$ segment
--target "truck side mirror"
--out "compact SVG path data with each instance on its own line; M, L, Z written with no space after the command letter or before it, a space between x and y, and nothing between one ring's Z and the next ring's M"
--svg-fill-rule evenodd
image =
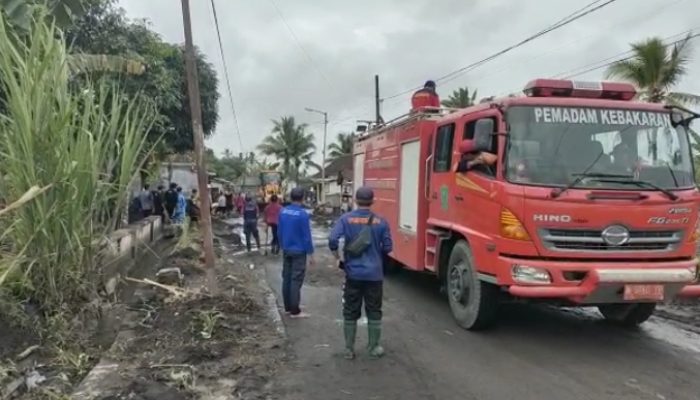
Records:
M494 119L488 118L484 118L477 121L475 126L474 137L474 143L475 151L489 151L491 146L492 137L495 133Z

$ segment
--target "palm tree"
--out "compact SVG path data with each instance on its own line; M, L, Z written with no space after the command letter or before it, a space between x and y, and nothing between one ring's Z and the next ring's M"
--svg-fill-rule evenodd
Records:
M336 137L336 141L328 146L328 162L331 162L337 159L346 155L352 154L353 149L354 145L354 133L338 133Z
M274 157L282 164L283 172L286 174L293 175L298 182L301 166L311 160L316 148L314 142L313 134L306 132L307 124L297 124L293 116L287 116L280 119L272 121L274 125L270 135L266 136L258 147L262 154Z
M656 37L632 44L632 56L611 65L608 69L606 74L608 78L615 78L627 81L637 86L639 92L638 97L642 100L657 103L663 102L672 103L700 103L700 96L672 91L673 88L687 72L687 65L690 60L690 52L689 41L692 37L688 36L672 46L664 44L662 39Z
M450 108L464 108L469 107L476 104L477 92L476 90L470 93L469 87L463 87L465 88L460 88L454 91L447 99L442 101L442 106Z

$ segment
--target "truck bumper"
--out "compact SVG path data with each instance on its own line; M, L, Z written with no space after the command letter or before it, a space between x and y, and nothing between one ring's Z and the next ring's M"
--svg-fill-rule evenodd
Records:
M547 271L551 277L551 284L535 284L514 282L512 275L508 277L511 284L506 285L509 293L515 297L538 299L563 299L576 303L586 303L595 304L602 303L623 302L622 293L626 284L662 284L665 288L665 301L677 297L700 297L700 282L698 282L697 259L666 262L655 262L652 267L649 262L635 263L603 262L599 263L583 262L553 262L542 260L520 260L501 256L501 261L507 263L509 273L513 265L525 265ZM579 280L571 279L567 273L573 273L577 276L584 276Z

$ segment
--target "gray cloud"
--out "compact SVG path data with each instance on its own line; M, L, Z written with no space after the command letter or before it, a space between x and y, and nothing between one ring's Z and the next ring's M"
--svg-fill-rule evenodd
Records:
M304 106L327 110L330 114L329 141L339 131L354 129L354 120L373 117L373 75L380 74L383 97L399 92L483 58L540 30L587 3L579 0L548 0L528 1L502 0L354 0L275 0L315 67L297 45L269 0L242 1L216 0L244 149L250 152L269 131L272 119L285 115L295 115L299 121L311 123L320 149L322 128L318 116L304 112ZM484 96L519 91L530 79L557 75L629 50L629 43L655 35L666 37L700 26L696 18L700 11L700 3L693 0L621 0L438 87L444 98L455 88L467 85ZM179 0L120 0L130 17L150 19L154 30L171 42L183 42L181 9ZM215 65L221 77L223 72L209 0L191 0L195 41ZM240 151L225 87L221 85L220 120L215 136L207 142L219 153L227 148ZM678 88L684 91L700 93L700 51L696 51L686 77ZM408 111L409 94L383 103L383 115L387 120ZM603 79L603 70L597 70L577 78L592 80ZM693 47L700 50L700 39L696 39Z

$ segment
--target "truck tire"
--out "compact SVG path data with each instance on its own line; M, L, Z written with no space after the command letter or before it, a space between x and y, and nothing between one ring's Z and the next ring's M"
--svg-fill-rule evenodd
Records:
M632 304L609 304L598 306L599 311L608 322L625 327L635 327L647 321L652 315L655 309L656 305L655 303L636 303Z
M449 259L445 276L447 293L452 314L458 325L467 330L479 330L488 328L496 322L499 303L499 292L497 287L489 283L480 281L473 260L471 249L466 241L460 240L453 246Z

